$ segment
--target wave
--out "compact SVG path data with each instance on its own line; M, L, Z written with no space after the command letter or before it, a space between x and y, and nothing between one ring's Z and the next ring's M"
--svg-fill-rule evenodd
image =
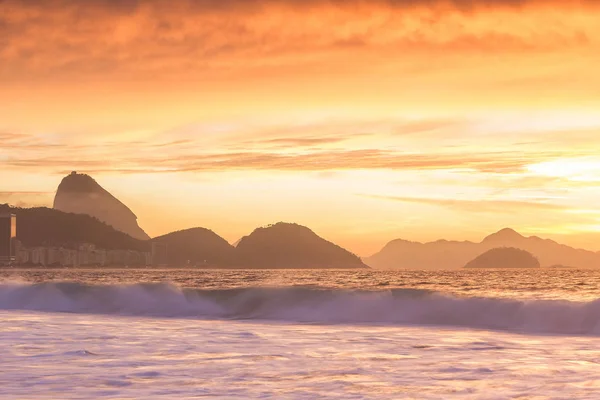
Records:
M552 300L533 300L529 301L476 297L459 297L422 289L398 289L383 291L357 291L300 287L205 290L180 288L171 284L93 285L65 282L50 282L41 284L18 283L0 283L0 309L76 313L115 314L133 316L174 317L212 319L241 319L309 323L336 324L346 323L408 325L430 325L531 333L600 335L600 300L588 302L576 302Z

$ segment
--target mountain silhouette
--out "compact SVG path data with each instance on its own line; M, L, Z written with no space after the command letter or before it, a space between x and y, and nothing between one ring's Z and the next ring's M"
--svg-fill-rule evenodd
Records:
M0 214L17 214L17 239L26 247L62 247L75 249L82 244L94 244L98 249L113 250L133 250L143 252L151 252L153 243L165 244L167 264L172 267L196 266L200 267L223 268L368 268L357 256L338 246L319 237L308 228L295 224L280 223L255 230L249 235L242 238L236 248L212 231L204 228L194 228L174 232L148 240L138 240L89 215L70 213L44 207L32 208L19 208L0 203Z
M527 238L510 228L505 228L484 238L483 243L509 242L514 241L520 241Z
M364 261L373 268L392 269L447 269L460 268L476 257L494 248L505 247L511 247L527 251L537 258L544 267L555 265L568 265L580 268L593 268L600 267L600 253L570 247L548 239L542 239L536 236L526 237L511 229L506 228L488 236L479 243L466 241L462 242L441 240L427 243L411 242L399 239L390 242L380 251Z
M151 238L138 226L136 215L125 205L102 187L89 175L72 172L71 174L63 178L59 185L55 196L53 208L60 211L79 214L86 214L92 216L122 232L123 232L134 238L141 240L146 240Z
M167 257L169 265L182 267L188 265L215 267L228 267L233 265L235 256L234 252L235 248L224 239L212 231L204 228L193 228L190 229L178 231L154 238L151 242L155 242L167 245Z
M359 257L336 245L320 237L308 228L300 225L280 222L276 224L256 229L249 235L242 238L235 248L237 262L240 267L255 268L368 268Z
M82 243L94 244L99 248L110 250L126 250L149 251L149 243L133 238L89 215L68 213L44 207L32 208L24 208L12 207L5 204L0 206L0 214L12 213L17 215L17 239L22 242L24 246L30 247L43 246L55 246L74 247Z
M537 258L530 253L524 250L515 248L503 247L501 248L494 248L480 255L465 265L465 268L473 269L480 268L539 268L540 264Z

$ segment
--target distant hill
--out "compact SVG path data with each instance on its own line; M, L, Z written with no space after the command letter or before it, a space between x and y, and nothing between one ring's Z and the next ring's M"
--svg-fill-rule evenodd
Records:
M527 251L515 248L502 247L492 249L480 255L465 265L465 268L471 269L484 268L539 268L540 264L537 258Z
M59 185L55 196L53 208L61 211L80 214L86 214L95 217L118 230L125 233L134 238L142 240L146 240L150 238L138 225L136 215L126 206L102 187L91 177L85 174L79 174L74 172L64 178Z
M235 255L234 252L235 248L224 239L219 236L212 231L204 228L192 228L171 233L152 239L152 242L162 243L167 245L167 257L170 266L183 266L190 265L214 267L228 267L234 264Z
M301 225L285 223L279 223L265 227L256 229L249 235L242 238L236 246L235 251L238 264L243 267L254 268L368 268L357 256L338 246L320 237L309 229Z
M412 242L399 239L390 242L379 252L364 260L368 265L374 268L391 269L434 269L461 268L470 260L482 252L476 248L475 244L471 242L448 241L442 240L429 243Z
M374 268L391 269L447 269L460 268L477 256L491 249L501 247L511 247L527 251L534 255L540 262L542 266L561 265L571 265L580 268L595 268L600 267L600 253L574 248L546 239L542 239L536 236L526 237L511 229L507 228L488 236L481 243L469 242L448 241L442 240L428 243L410 242L403 240L395 240L388 243L381 251L366 259L365 262Z
M195 228L174 232L148 240L141 240L134 238L87 214L69 213L44 207L32 208L19 208L0 204L0 214L13 213L17 215L17 237L25 247L34 247L41 246L74 248L83 243L94 244L97 248L109 250L122 250L151 251L153 242L166 244L168 265L175 267L190 265L220 268L368 268L357 256L338 246L318 236L308 228L295 224L280 223L255 230L240 240L236 248L212 231L204 228Z
M483 239L482 243L492 245L498 243L519 242L525 240L527 238L514 230L510 228L504 228L499 231L488 236Z
M90 243L107 250L114 250L119 249L126 250L149 251L149 243L131 237L125 233L121 232L89 215L68 213L43 207L37 208L17 208L5 204L0 206L0 214L7 213L13 213L17 215L17 238L27 247L42 246L75 246L81 243Z

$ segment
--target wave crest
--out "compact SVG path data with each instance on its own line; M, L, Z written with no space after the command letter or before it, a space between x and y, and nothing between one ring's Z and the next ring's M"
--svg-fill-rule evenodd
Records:
M80 313L116 314L134 316L177 317L213 319L247 319L318 323L348 323L410 325L433 325L532 333L600 335L600 301L580 302L549 300L535 300L527 301L477 297L465 298L419 289L397 289L385 291L356 291L316 289L303 287L273 288L252 288L211 290L183 289L170 284L103 285L89 285L67 282L50 282L41 284L9 283L0 284L0 309Z

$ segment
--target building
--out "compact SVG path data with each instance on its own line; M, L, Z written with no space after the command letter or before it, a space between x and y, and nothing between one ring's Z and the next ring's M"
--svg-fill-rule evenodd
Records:
M157 242L152 242L151 254L152 266L164 266L168 265L168 245L164 243Z
M67 267L71 268L86 267L122 267L126 266L135 267L139 267L151 265L152 260L152 256L150 252L143 252L131 250L112 250L98 249L92 244L83 243L76 248L71 248L47 246L29 247L22 246L15 246L16 265L23 266L56 267ZM18 244L18 240L14 241Z
M15 261L15 243L17 224L16 215L12 214L4 214L0 216L0 265L8 265Z

